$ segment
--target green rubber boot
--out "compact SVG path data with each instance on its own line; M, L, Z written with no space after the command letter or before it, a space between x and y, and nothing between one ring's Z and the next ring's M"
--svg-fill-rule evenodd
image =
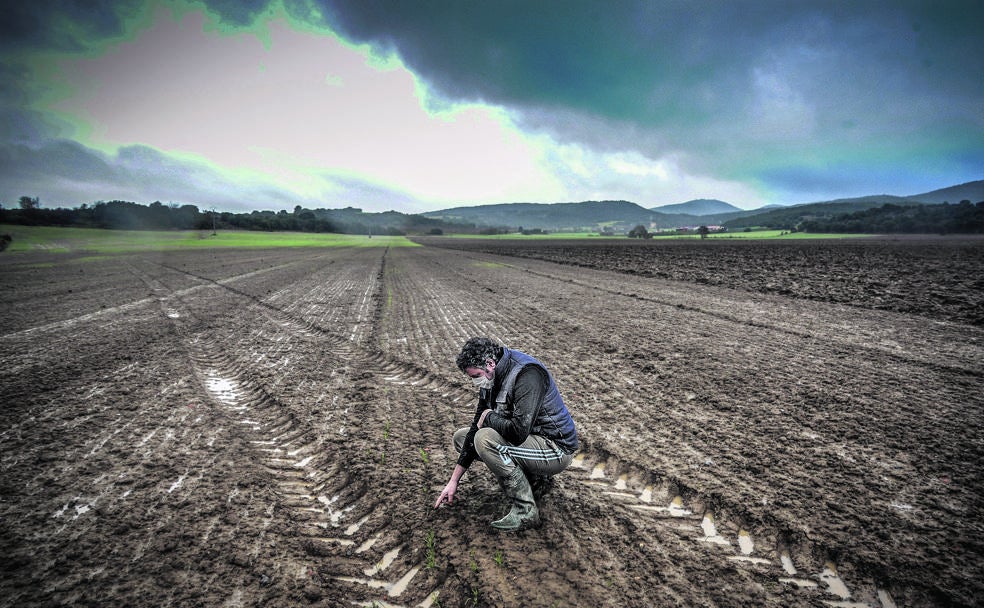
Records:
M491 523L493 528L504 531L516 531L538 527L540 523L538 511L530 485L522 468L516 467L510 474L499 479L505 493L513 503L509 512L502 518Z
M552 491L554 484L553 476L540 474L526 473L527 479L530 485L532 492L535 501L539 502L542 498Z

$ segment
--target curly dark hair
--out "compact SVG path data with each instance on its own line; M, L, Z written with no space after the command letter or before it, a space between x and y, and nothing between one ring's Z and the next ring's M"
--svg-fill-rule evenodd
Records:
M487 360L492 359L497 362L500 360L503 354L503 347L499 343L492 339L487 337L473 337L466 342L456 360L456 364L463 373L467 367L484 368Z

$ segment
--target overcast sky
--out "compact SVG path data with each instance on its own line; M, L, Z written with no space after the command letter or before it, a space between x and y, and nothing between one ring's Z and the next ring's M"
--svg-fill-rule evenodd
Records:
M984 178L984 4L980 0L706 1L450 1L209 0L204 2L50 0L6 3L0 26L0 203L13 208L21 196L38 196L43 207L72 207L101 200L177 203L229 211L357 206L369 211L416 212L487 203L628 200L650 207L701 198L717 198L745 208L876 194L914 194Z

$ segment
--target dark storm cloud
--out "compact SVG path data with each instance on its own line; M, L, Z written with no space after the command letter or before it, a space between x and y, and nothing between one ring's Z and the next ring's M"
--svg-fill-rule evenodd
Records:
M234 26L247 26L252 24L258 16L266 12L270 4L269 0L208 0L207 4L209 9L217 14L223 23Z
M27 185L43 180L73 179L74 175L85 175L98 182L117 178L117 173L110 165L106 158L73 141L67 140L48 140L41 146L36 148L26 145L8 145L0 146L0 177L5 183L18 182Z
M125 21L138 15L146 4L144 0L45 0L5 2L2 7L2 17L0 21L0 51L36 50L82 51L90 49L92 44L106 39L118 37L125 34Z
M636 149L654 159L670 153L687 172L761 184L767 189L796 191L795 183L828 182L818 196L858 188L865 189L922 174L924 184L953 179L979 179L984 155L984 4L976 0L949 0L941 2L869 1L852 2L767 0L636 2L483 2L469 3L326 0L322 3L328 24L350 38L395 52L442 97L452 100L479 100L506 106L524 128L601 150Z
M470 2L466 3L326 0L330 23L350 37L396 50L407 63L447 97L582 109L591 114L655 124L667 120L704 120L746 91L748 70L757 64L790 53L812 54L848 71L843 77L875 76L882 71L913 70L917 85L933 85L940 91L979 93L984 48L981 41L984 4L976 1L912 2L790 2L786 0L635 2ZM868 86L867 82L826 82L839 89Z
M150 3L145 0L53 0L42 2L7 2L0 25L0 122L3 197L28 179L12 165L62 184L78 184L90 170L94 179L117 181L138 194L150 183L181 195L199 193L222 197L217 188L206 185L210 168L127 147L113 157L54 137L72 132L52 113L42 114L26 68L34 51L95 54L108 43L141 32L159 7L173 8L176 14L205 7L218 27L249 28L284 10L297 23L329 27L351 41L369 43L382 53L393 52L426 84L429 103L479 101L502 106L522 129L596 152L637 152L649 160L671 159L684 175L745 184L793 198L925 190L980 178L984 153L984 4L978 0L911 1L905 0L818 1L760 0L696 1L517 1L474 2L377 0L214 0ZM382 187L377 196L410 204L392 188ZM378 185L346 184L373 198ZM185 186L166 185L167 177L185 179ZM50 161L48 174L38 167Z
M286 11L300 20L317 18L349 38L395 52L441 96L453 100L479 100L520 109L553 109L648 126L668 126L674 139L686 138L689 127L714 125L740 116L747 99L755 96L753 73L755 69L780 71L818 107L826 126L871 125L870 113L880 106L904 119L905 96L915 91L922 100L929 93L942 101L941 118L965 122L968 110L959 104L980 101L984 59L984 4L976 0L945 0L941 2L869 1L850 2L767 0L689 1L540 1L452 2L381 0L284 0ZM12 2L0 23L0 40L4 46L84 49L100 40L122 35L125 21L146 10L143 0ZM266 0L207 0L204 4L224 24L244 27L270 11Z

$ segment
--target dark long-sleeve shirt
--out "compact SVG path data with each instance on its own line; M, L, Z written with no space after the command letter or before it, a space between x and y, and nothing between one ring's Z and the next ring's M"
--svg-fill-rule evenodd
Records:
M514 386L511 412L505 411L497 411L493 395L497 392L499 387L494 385L492 389L481 389L475 415L457 463L467 469L477 456L474 446L474 436L478 429L477 423L482 413L487 409L494 409L484 420L484 425L497 431L505 440L514 445L522 444L529 435L547 389L549 380L546 371L538 366L531 365L524 368L518 375Z

